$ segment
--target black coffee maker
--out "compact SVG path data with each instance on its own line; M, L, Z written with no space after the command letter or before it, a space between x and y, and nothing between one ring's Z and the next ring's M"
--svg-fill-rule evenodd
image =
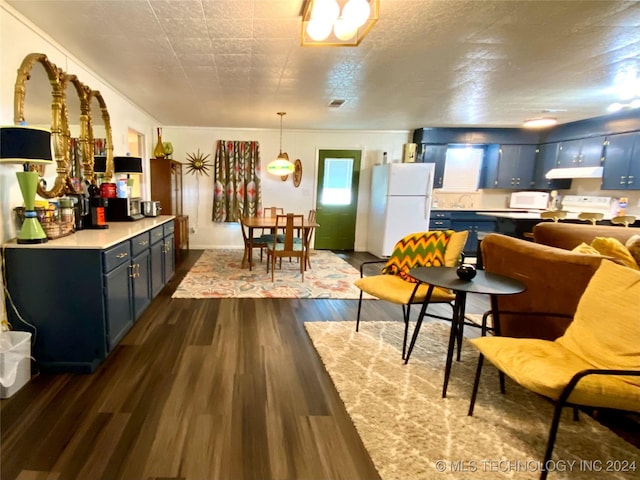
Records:
M83 228L88 229L103 229L110 228L106 222L106 212L105 212L108 199L100 197L100 191L98 187L92 183L86 182L83 185L83 191L84 201L86 201L86 210L83 219Z
M84 229L84 219L87 214L88 210L88 201L87 197L83 194L72 193L68 193L67 196L72 198L73 202L74 218L74 228L76 231Z

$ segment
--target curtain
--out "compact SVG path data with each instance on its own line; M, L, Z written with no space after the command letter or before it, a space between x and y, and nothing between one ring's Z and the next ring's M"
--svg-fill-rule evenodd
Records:
M215 159L214 194L212 217L213 222L238 222L238 209L245 216L256 216L261 209L261 188L259 143L255 141L232 141L218 140Z

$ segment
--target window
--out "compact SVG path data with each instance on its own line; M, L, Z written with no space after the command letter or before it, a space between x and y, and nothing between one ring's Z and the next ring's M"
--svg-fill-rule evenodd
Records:
M446 153L446 157L443 184L442 190L446 191L461 192L473 192L477 190L479 181L481 168L485 150L485 146L468 146L464 145L456 146L450 145Z
M327 158L325 161L325 166L322 191L322 204L327 205L350 205L352 200L351 196L353 163L353 159L347 158Z

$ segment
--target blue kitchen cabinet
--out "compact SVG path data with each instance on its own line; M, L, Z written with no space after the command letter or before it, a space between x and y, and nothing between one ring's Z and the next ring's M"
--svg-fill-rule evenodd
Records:
M630 133L608 136L605 148L605 158L603 176L601 190L636 190L640 189L640 149L640 133Z
M560 145L557 141L556 143L542 144L537 147L536 152L536 156L533 189L548 190L571 189L571 179L547 179L545 175L550 170L557 167L557 156Z
M446 144L421 144L419 151L417 153L417 160L424 163L435 163L434 176L434 181L433 188L442 188L443 184L447 150L449 146Z
M133 325L133 318L132 314L133 304L133 294L130 276L131 266L129 261L121 264L105 275L105 293L106 309L105 313L107 332L107 351L112 351L122 338Z
M163 251L164 255L163 268L163 283L166 284L173 278L175 271L175 238L174 236L175 226L174 222L169 222L163 225L164 242Z
M131 265L131 269L133 304L133 318L135 322L150 303L152 298L150 272L151 267L150 258L150 248L149 231L139 235L131 239L131 247L133 259Z
M150 247L151 256L150 260L151 264L151 284L152 296L157 296L164 286L165 283L163 270L164 254L164 239L163 226L158 226L151 230L150 235L151 249Z
M505 145L495 146L488 148L485 165L484 178L482 184L483 188L494 189L515 189L519 190L532 188L534 181L534 172L536 156L536 145Z
M124 234L121 241L105 250L91 245L84 248L51 248L53 243L17 248L5 247L5 263L8 274L6 286L20 316L11 308L7 308L8 319L16 329L33 332L31 325L37 327L37 338L31 351L37 366L46 371L92 373L117 345L155 295L151 295L151 262L150 237L148 231L129 238ZM168 252L157 257L167 265L166 279L171 277L175 268L175 258L167 260L166 255L174 255L172 226L172 219L165 238L163 225L158 226L163 234L159 246ZM34 287L34 272L38 272L38 286ZM84 233L80 231L75 234L79 239Z
M478 252L478 232L494 232L496 229L496 221L495 217L480 215L474 211L450 210L432 210L430 216L430 230L441 230L468 231L468 237L463 251L466 256L477 256Z
M606 137L602 136L586 138L560 142L557 157L556 167L561 168L590 167L601 166L604 159L603 154Z

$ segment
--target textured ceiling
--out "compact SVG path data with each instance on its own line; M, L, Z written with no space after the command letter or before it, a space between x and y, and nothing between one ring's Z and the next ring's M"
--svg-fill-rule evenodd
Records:
M562 123L605 114L607 105L619 99L613 86L620 72L640 70L640 3L620 1L548 1L381 0L380 19L359 47L322 48L300 47L301 0L5 0L9 4L162 124L246 128L278 128L278 111L285 111L284 128L409 130L429 126L519 126L525 118L540 116L545 109L562 110L552 114ZM347 100L340 109L327 107L334 98Z

